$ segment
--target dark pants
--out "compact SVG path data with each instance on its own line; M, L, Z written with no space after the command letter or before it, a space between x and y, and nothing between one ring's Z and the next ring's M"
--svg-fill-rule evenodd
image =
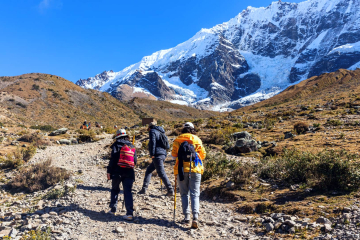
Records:
M126 211L126 215L133 215L133 202L132 187L134 180L131 178L122 178L118 176L114 178L113 177L112 182L111 197L110 208L115 207L117 206L118 198L120 191L120 184L122 181L124 195Z
M162 180L164 184L168 191L173 191L173 188L166 174L164 167L164 163L166 156L164 155L157 155L159 156L155 156L152 160L152 163L148 166L146 171L143 185L143 188L147 189L151 179L152 173L155 169Z

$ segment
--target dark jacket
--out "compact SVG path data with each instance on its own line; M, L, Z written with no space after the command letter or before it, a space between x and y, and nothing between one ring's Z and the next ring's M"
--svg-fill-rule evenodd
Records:
M117 176L121 176L123 178L131 178L135 180L135 176L134 169L128 168L122 168L119 166L117 164L120 157L120 151L122 147L126 144L130 147L134 148L134 147L130 142L123 139L117 139L111 146L110 148L112 149L111 156L108 167L107 168L107 173L110 173L112 178ZM137 157L136 150L134 156L134 160L135 166L137 163Z
M160 140L160 133L165 134L165 130L162 127L158 126L154 126L149 132L149 145L148 143L150 157L154 156L163 155L167 155L167 152L162 143Z

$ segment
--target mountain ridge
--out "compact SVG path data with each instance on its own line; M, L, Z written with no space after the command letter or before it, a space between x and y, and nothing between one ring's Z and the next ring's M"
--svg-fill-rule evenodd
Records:
M234 109L266 99L278 93L290 85L321 73L335 71L340 68L355 69L360 66L360 3L354 0L335 0L330 2L323 0L309 0L299 3L274 2L267 7L255 8L249 7L227 22L215 26L209 29L202 29L188 40L172 48L156 52L149 56L145 56L141 61L126 68L119 72L106 71L93 78L81 79L76 83L85 88L92 88L108 92L115 96L120 85L127 85L132 87L134 92L143 92L159 99L181 104L191 105L201 109L223 110ZM145 76L150 73L154 76L152 81ZM135 77L138 81L132 81Z

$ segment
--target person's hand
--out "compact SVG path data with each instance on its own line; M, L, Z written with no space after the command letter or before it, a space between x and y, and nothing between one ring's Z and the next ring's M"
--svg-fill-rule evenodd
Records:
M107 173L107 179L110 180L110 173Z

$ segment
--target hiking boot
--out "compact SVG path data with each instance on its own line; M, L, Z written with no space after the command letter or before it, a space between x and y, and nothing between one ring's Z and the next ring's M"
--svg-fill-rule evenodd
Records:
M140 194L146 194L146 190L147 189L143 188L137 193Z
M181 223L182 224L189 224L190 223L190 219L186 219L186 218L182 220Z
M115 215L116 211L116 207L112 207L110 211L107 213L113 214L111 215Z
M165 196L169 196L168 197L174 196L174 192L175 191L171 190L170 191L169 190Z
M134 219L133 216L134 215L124 215L123 218L125 220L132 221Z
M196 229L198 228L198 221L194 219L192 222L191 228Z

